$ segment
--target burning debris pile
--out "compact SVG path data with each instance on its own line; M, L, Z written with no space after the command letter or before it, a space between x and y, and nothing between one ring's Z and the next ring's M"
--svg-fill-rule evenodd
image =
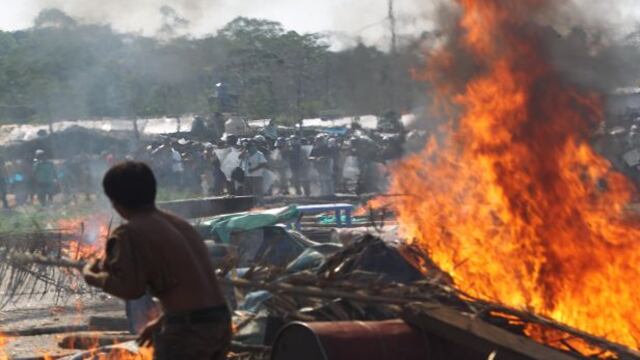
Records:
M472 333L467 335L483 345L469 347L470 358L485 358L493 350L506 353L513 352L526 359L549 358L571 358L640 359L640 354L616 344L527 311L507 307L499 303L483 300L457 289L448 275L437 268L419 247L410 245L397 245L372 235L363 235L351 245L333 255L321 266L314 270L289 274L270 268L252 268L243 279L230 280L229 284L241 289L259 289L270 292L268 297L260 296L260 305L256 305L254 295L245 295L255 317L264 311L283 322L297 321L312 322L379 321L401 318L407 323L420 329L425 337L433 339L441 337L459 346L464 345L465 337L448 333L451 328ZM514 344L510 340L527 336L539 343ZM243 328L250 322L243 320L235 335L242 340ZM542 344L563 351L554 353ZM266 343L273 334L263 334ZM540 337L532 336L532 331L537 331ZM441 312L449 314L441 318Z
M444 272L433 262L419 243L408 244L399 240L394 228L369 227L370 231L378 234L352 233L342 239L343 247L331 243L315 244L294 231L275 230L263 224L257 229L232 233L230 247L240 246L235 251L213 256L215 260L221 255L229 261L213 261L219 265L218 274L226 288L227 299L234 309L234 341L232 345L233 359L266 359L272 350L282 352L282 346L286 346L286 331L296 331L283 325L292 321L301 321L307 324L325 323L329 326L352 326L354 321L367 321L384 333L398 324L394 319L402 319L404 326L419 334L446 355L444 359L455 358L456 349L464 349L467 359L484 358L495 351L506 359L567 359L591 357L606 359L640 359L638 354L620 345L567 326L547 317L541 317L525 309L510 307L496 301L488 301L456 287L455 278ZM150 359L151 355L128 343L113 347L101 347L104 338L117 342L135 339L132 335L118 335L114 338L95 333L69 335L59 344L65 349L72 345L87 349L68 358ZM249 239L255 240L256 230L275 241L272 246L278 246L280 254L288 252L292 242L302 241L308 247L300 255L284 265L277 265L278 257L266 250L255 253ZM30 258L34 263L76 267L80 262L63 255L59 258ZM356 345L358 333L342 344L356 352L362 350ZM242 268L241 263L251 252L250 268ZM195 227L213 232L207 221ZM419 348L421 341L409 343ZM134 311L148 313L148 308Z

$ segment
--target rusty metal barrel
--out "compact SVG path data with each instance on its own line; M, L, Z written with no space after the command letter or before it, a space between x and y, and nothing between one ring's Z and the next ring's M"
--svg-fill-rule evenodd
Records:
M430 358L426 339L423 333L400 320L381 321L313 322L308 323L294 322L287 325L281 329L273 345L271 360L351 360L356 359L379 360L421 360Z

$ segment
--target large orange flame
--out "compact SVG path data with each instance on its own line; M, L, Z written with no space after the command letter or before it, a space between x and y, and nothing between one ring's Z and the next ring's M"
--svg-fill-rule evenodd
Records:
M427 249L434 261L454 278L457 287L477 297L536 312L590 333L635 348L640 347L640 314L637 310L640 294L636 288L640 278L640 228L637 223L625 218L625 209L635 189L625 177L613 171L609 162L594 152L589 144L589 135L603 118L601 101L596 94L569 86L548 61L538 28L530 23L552 1L542 0L457 0L462 10L460 25L463 34L456 43L473 58L476 71L458 92L446 80L457 59L444 49L435 54L428 72L442 98L450 98L460 113L453 121L445 141L432 140L421 154L404 160L394 171L390 193L413 194L396 200L393 204L405 236Z
M9 356L5 350L6 345L7 345L9 340L8 339L4 334L0 333L0 360L9 360Z

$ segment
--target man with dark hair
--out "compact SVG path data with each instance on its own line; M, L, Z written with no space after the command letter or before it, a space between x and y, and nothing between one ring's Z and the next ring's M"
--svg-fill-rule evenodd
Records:
M191 225L180 218L157 209L155 205L156 181L153 173L147 165L137 162L126 162L114 166L104 176L103 187L114 208L128 222L115 230L107 242L105 258L87 265L83 271L85 279L89 285L98 287L110 294L125 299L136 299L148 292L159 299L163 309L163 315L146 326L138 340L141 345L154 344L154 359L225 359L231 337L231 317L214 272L214 268L203 240Z

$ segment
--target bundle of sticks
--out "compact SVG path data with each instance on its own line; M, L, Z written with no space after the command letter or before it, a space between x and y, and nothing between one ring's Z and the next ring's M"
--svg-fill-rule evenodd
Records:
M65 259L65 250L73 237L67 233L55 230L38 230L27 233L10 233L0 234L0 309L13 302L28 299L49 296L55 301L70 293L85 293L91 291L70 269L78 262ZM61 267L67 261L67 266Z

